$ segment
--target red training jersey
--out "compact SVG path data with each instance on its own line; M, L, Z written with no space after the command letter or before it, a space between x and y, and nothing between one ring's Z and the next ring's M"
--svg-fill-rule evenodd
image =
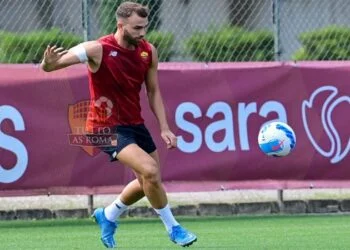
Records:
M141 115L140 97L139 94L147 72L152 62L152 51L151 46L146 40L141 40L135 50L130 50L119 46L113 34L99 38L98 42L100 42L103 48L103 54L101 64L97 72L93 74L90 70L88 74L91 99L86 126L86 132L96 132L99 128L112 127L118 125L131 125L142 124L144 121Z

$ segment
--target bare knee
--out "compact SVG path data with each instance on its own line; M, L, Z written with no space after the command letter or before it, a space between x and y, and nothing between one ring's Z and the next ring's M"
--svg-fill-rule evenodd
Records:
M143 178L139 175L137 175L137 179L141 187L143 186Z
M154 161L155 162L150 162L144 165L144 170L142 174L141 173L143 183L156 184L160 183L160 173L159 168L156 162Z

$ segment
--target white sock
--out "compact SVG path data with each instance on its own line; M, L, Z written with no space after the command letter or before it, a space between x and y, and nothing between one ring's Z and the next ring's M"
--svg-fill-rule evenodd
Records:
M127 210L128 206L123 203L118 197L117 199L104 209L104 211L106 218L110 221L115 222L124 211Z
M160 209L154 209L156 212L160 217L165 226L167 231L170 233L172 229L173 225L174 226L180 225L179 224L175 219L170 209L169 205L166 205L164 208Z

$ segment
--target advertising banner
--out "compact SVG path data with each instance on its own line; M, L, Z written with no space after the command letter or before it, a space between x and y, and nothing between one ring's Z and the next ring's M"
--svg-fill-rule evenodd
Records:
M350 75L350 62L267 63L166 63L160 65L159 80L170 126L178 138L178 149L168 150L161 139L157 121L149 108L144 88L140 93L145 122L157 145L161 160L162 178L169 191L212 190L238 188L289 188L314 186L319 187L350 187L350 161L349 157L350 143L350 85L348 79ZM31 190L40 193L103 192L113 187L121 187L134 178L132 172L117 162L110 163L107 155L92 146L81 136L90 102L86 67L81 65L49 73L42 72L36 65L0 65L0 195L20 190ZM296 148L290 155L280 158L268 157L261 152L257 143L259 130L263 124L273 120L280 120L290 125L296 133ZM102 98L100 102L107 110L109 103Z

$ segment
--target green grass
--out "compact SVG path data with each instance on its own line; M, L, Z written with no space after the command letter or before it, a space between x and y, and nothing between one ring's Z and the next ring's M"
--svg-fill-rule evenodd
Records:
M277 249L306 250L315 249L320 250L349 249L350 243L350 216L344 215L307 215L303 216L260 216L242 217L180 218L179 221L198 235L198 241L189 248L193 249L235 249L268 250ZM104 249L99 240L99 228L90 220L47 220L43 221L0 221L0 250L14 249L18 250L22 249L69 250L80 249L84 250L95 249ZM163 226L159 219L124 219L117 234L118 244L118 249L158 249L162 250L181 249L168 240Z

